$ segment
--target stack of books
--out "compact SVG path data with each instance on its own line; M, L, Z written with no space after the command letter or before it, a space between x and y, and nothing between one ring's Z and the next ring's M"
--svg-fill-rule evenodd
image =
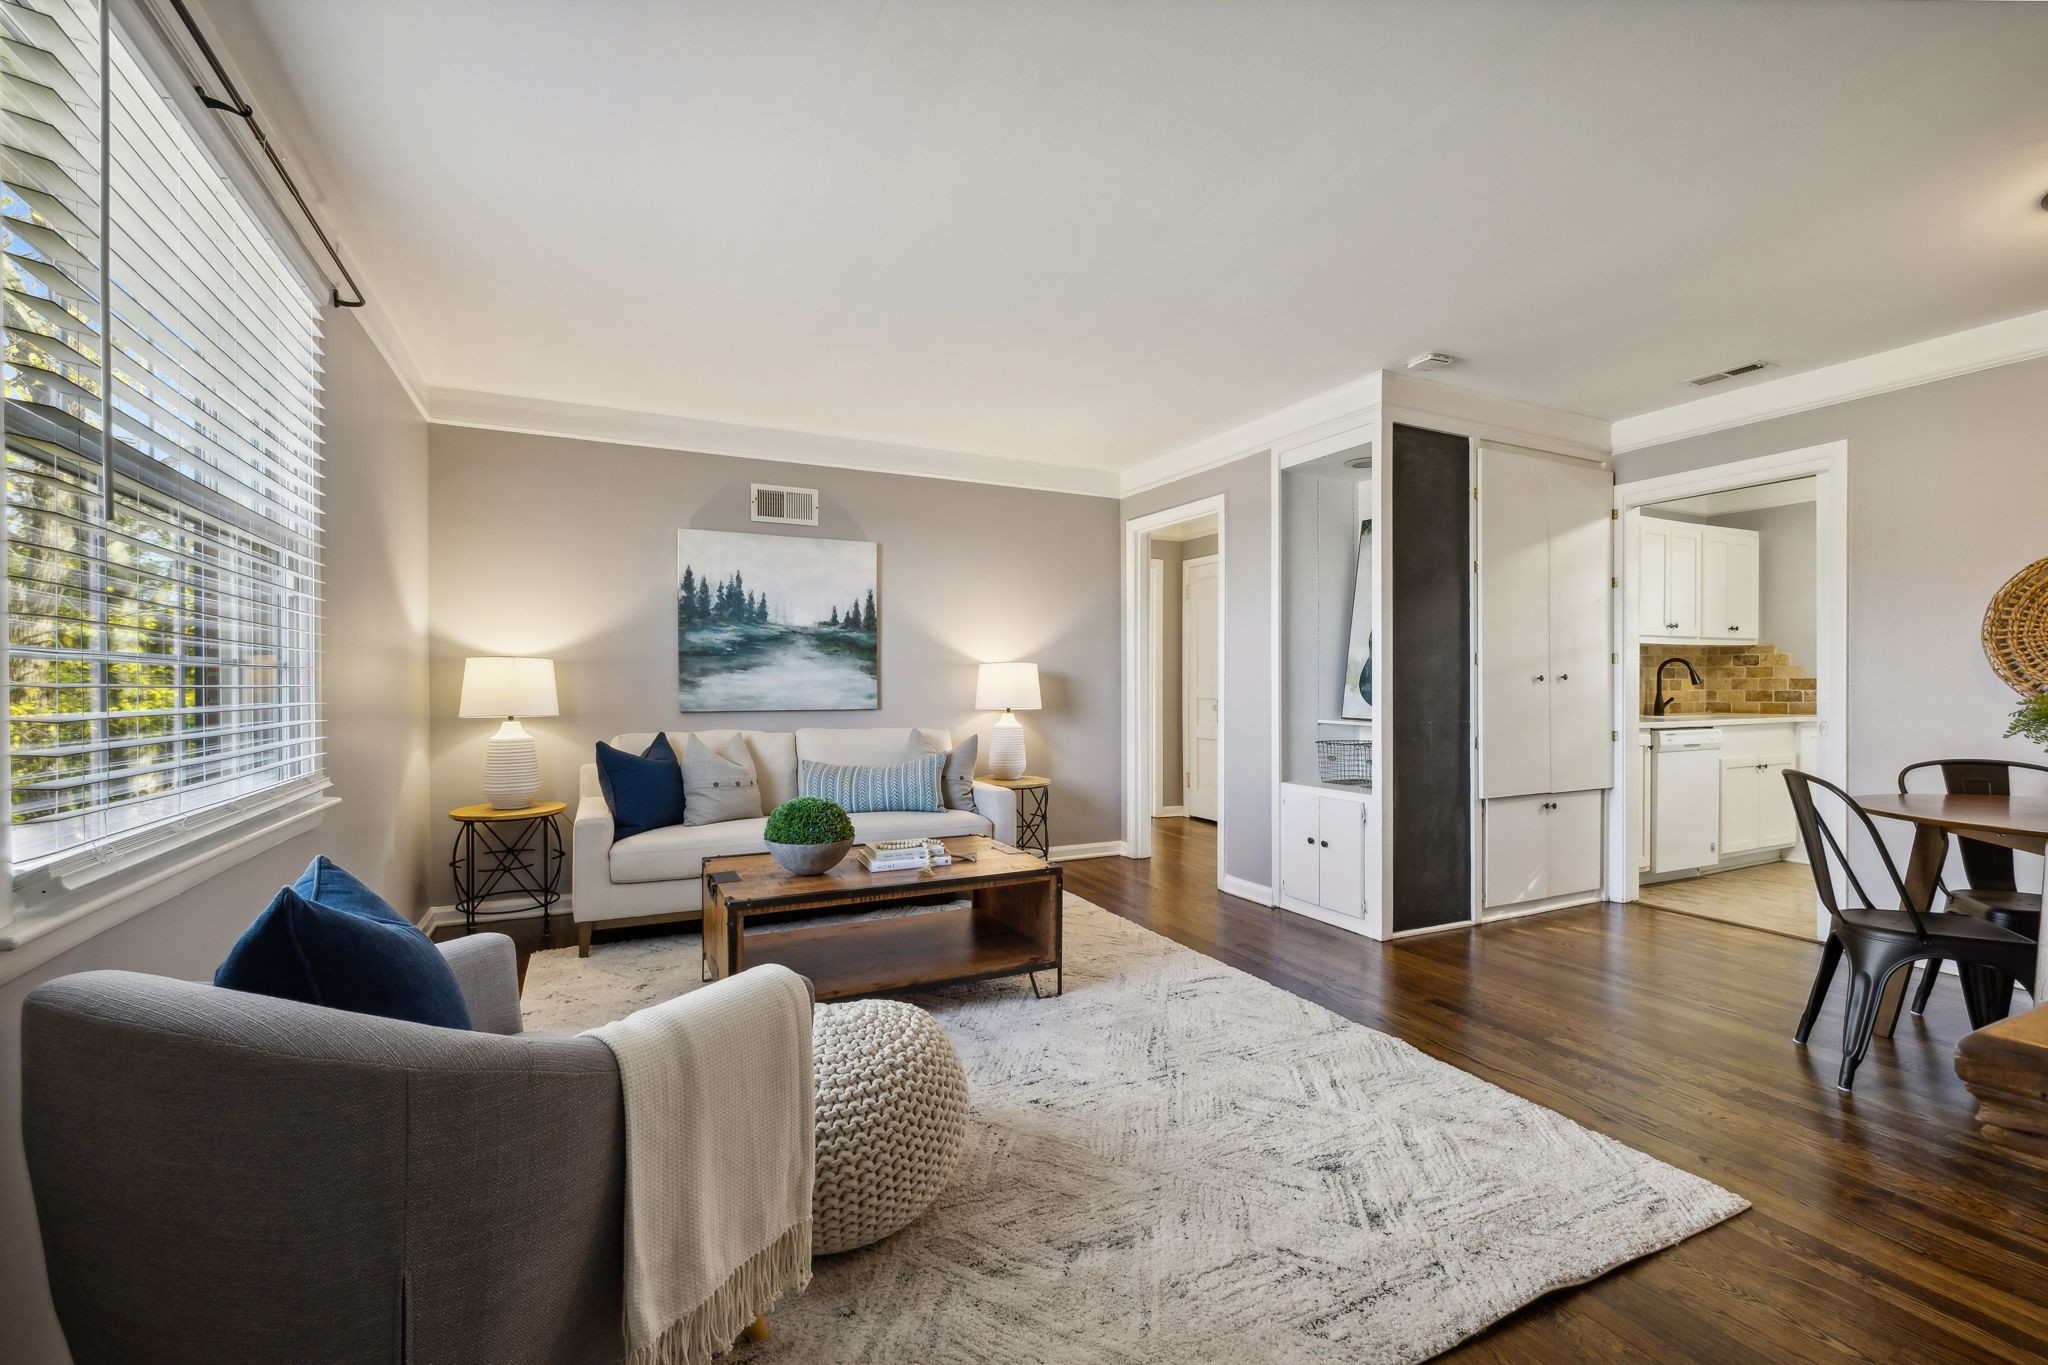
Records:
M950 865L952 859L944 843L938 839L903 839L871 842L857 846L856 856L863 867L872 872L916 870Z

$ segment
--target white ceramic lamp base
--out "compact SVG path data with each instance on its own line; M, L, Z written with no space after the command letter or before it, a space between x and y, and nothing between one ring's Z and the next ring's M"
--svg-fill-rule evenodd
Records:
M991 775L999 779L1012 780L1024 776L1026 765L1024 734L1021 724L1013 713L1006 711L994 724L991 731L989 760Z
M485 795L491 806L501 810L522 809L532 804L540 788L540 774L534 737L515 718L508 718L488 743L485 764Z

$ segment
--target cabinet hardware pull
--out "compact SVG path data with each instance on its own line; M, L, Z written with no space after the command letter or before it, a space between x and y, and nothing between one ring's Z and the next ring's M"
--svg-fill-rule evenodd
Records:
M1328 848L1328 841L1320 841L1320 846L1324 848Z
M1568 673L1560 673L1557 680L1561 682L1570 680Z
M1311 836L1306 841L1310 846L1314 846L1316 842L1315 838Z
M1534 677L1533 681L1538 683L1545 682L1545 675L1539 674Z
M1676 630L1679 623L1675 622L1666 623L1666 629Z

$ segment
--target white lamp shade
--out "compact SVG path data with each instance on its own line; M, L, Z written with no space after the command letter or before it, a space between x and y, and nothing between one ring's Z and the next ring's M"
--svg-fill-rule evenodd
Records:
M979 670L975 702L976 710L1034 710L1042 707L1037 664L1028 662L981 663Z
M549 659L522 657L471 657L466 659L459 713L464 718L555 716L559 714L553 661Z

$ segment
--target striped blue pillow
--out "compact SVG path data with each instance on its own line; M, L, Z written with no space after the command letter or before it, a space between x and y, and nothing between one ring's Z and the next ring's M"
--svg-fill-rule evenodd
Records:
M935 752L894 766L863 766L837 765L805 760L799 765L799 794L832 800L849 813L874 812L939 812L945 809L939 780L947 755Z

